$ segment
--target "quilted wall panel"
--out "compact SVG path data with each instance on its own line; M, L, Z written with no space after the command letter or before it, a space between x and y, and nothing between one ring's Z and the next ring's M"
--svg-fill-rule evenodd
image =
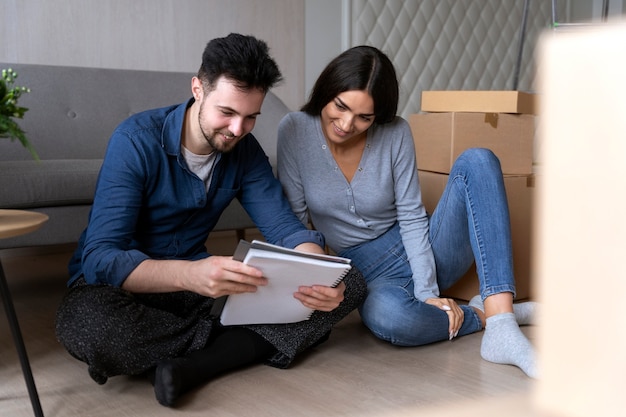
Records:
M366 44L378 47L390 56L396 67L401 87L398 113L404 117L420 111L421 91L442 89L459 90L513 90L525 0L346 0L348 4L350 17L349 40L350 46ZM539 34L544 30L549 30L552 17L552 2L547 0L530 0L526 23L526 33L517 87L521 91L534 91L536 69L534 50Z

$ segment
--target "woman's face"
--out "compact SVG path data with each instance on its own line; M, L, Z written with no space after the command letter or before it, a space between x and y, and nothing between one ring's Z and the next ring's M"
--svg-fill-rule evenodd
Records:
M350 141L351 139L356 140L364 135L367 130L373 123L375 118L374 113L374 101L367 91L355 90L342 92L338 95L322 109L321 114L322 129L327 139L336 144L343 144Z

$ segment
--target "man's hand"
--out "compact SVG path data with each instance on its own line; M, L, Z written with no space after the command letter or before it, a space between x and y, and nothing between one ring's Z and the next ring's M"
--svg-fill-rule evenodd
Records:
M205 259L192 262L189 266L187 274L183 277L183 286L189 290L207 296L215 298L226 295L249 292L256 292L258 286L262 286L267 285L268 280L263 276L261 271L229 257L221 256L211 256Z

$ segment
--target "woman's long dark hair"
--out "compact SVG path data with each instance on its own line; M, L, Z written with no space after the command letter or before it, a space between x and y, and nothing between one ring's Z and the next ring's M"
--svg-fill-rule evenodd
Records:
M313 88L308 102L300 110L317 117L324 107L342 92L355 90L368 92L374 100L375 123L382 124L392 121L396 115L398 103L399 89L395 69L389 58L377 48L369 46L357 46L345 51L330 62L319 76Z

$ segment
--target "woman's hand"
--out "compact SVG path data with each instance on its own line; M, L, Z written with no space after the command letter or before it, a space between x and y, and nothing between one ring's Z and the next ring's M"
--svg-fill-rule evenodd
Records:
M340 303L344 300L345 283L341 282L337 287L331 287L318 285L310 286L303 286L299 287L298 292L294 293L294 298L298 299L304 306L316 310L328 312L333 310L338 307Z
M456 337L463 323L464 319L464 312L453 299L445 298L430 298L425 301L426 303L437 307L444 311L448 314L449 322L449 341Z
M328 312L333 310L338 307L340 303L344 300L344 293L346 288L345 283L342 282L335 287L331 287L319 285L307 286L299 286L298 292L294 293L294 298L298 299L304 306L316 310ZM323 248L314 243L306 242L295 247L296 250L313 253L325 254Z

